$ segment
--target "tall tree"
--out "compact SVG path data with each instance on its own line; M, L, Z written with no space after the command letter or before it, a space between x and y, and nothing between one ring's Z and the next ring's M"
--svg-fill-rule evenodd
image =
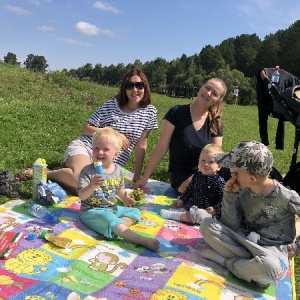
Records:
M237 69L243 72L246 76L250 77L254 75L255 73L254 67L255 63L255 59L260 47L261 43L261 42L258 36L254 34L254 35L243 34L236 38L235 43L235 51L236 69Z
M184 74L185 71L183 63L179 58L176 59L169 62L166 75L167 75L167 85L171 85L173 82L175 77L180 74Z
M300 40L300 21L297 21L289 27L282 35L280 39L279 59L281 67L296 76L300 78L300 58L299 54Z
M19 67L20 63L20 62L17 61L17 59L16 54L12 53L13 52L8 52L6 56L4 56L4 62L7 63L15 65L18 65Z
M83 75L82 79L85 78L85 80L91 80L93 76L93 67L91 63L89 63L85 64L82 68L82 77Z
M216 50L217 48L220 52L225 61L226 64L230 66L231 69L233 69L236 67L235 54L235 38L231 38L224 40L220 45L216 46Z
M26 68L31 70L37 72L45 73L48 66L46 59L45 60L44 56L40 56L31 54L29 54L24 62L24 64Z
M98 63L99 64L96 64L93 70L92 75L93 81L98 83L101 84L103 79L103 70L102 65Z
M225 66L225 62L219 50L216 49L210 45L206 45L201 51L200 54L200 58L201 64L204 70L208 73L212 72L216 70Z
M266 36L264 40L263 39L261 47L257 55L255 61L255 66L257 70L258 70L265 67L275 67L279 62L278 53L279 55L279 43L278 36L276 35L271 34Z

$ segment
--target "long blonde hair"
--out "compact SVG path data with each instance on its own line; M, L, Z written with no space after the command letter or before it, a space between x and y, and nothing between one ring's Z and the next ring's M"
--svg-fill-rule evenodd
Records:
M220 100L218 104L210 107L208 111L208 116L210 123L210 130L213 134L217 134L221 132L221 128L222 126L221 122L221 118L223 111L223 99L225 96L227 92L227 87L225 83L222 79L218 78L212 78L207 81L207 82L212 81L216 81L220 83L224 89L224 92L221 96Z

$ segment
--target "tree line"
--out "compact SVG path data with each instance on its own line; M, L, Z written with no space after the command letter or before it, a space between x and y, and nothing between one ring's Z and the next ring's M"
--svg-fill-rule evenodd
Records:
M70 76L104 85L119 86L125 72L134 67L142 70L147 75L152 91L175 97L190 98L196 96L199 86L210 77L220 77L226 82L229 92L225 100L228 104L232 103L231 91L238 85L239 91L239 105L251 105L256 104L255 86L256 82L255 77L259 69L266 67L274 67L278 65L295 76L300 78L300 58L298 51L300 44L300 19L285 30L280 30L273 34L269 34L262 40L255 34L243 34L234 38L228 38L218 45L214 47L210 45L203 47L199 54L188 56L184 54L180 57L168 62L163 58L158 57L154 60L143 63L138 59L127 65L120 63L116 65L103 66L98 62L94 67L90 62L77 69L64 69L60 71ZM42 56L30 54L24 62L25 68L35 71L45 73L48 66L46 59ZM4 62L13 64L20 65L15 54L9 52L4 58Z

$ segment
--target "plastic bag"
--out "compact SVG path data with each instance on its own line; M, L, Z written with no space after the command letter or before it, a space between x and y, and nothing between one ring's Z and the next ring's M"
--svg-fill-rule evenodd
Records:
M57 204L61 202L63 198L67 197L67 194L57 183L48 181L50 182L47 183L39 182L37 186L38 188L38 197L37 201L42 204L45 205Z

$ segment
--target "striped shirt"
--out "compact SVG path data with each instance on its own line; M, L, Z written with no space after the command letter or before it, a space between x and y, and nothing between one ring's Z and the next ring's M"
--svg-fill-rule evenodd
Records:
M116 99L111 99L102 104L91 116L87 121L91 125L100 128L107 126L119 131L127 137L130 142L130 147L126 150L121 150L120 154L115 160L116 163L123 167L125 166L130 155L134 147L144 131L150 131L158 128L157 115L157 111L155 107L150 104L146 107L137 109L130 113L124 113L119 107ZM79 139L87 146L92 149L92 136L81 136Z

